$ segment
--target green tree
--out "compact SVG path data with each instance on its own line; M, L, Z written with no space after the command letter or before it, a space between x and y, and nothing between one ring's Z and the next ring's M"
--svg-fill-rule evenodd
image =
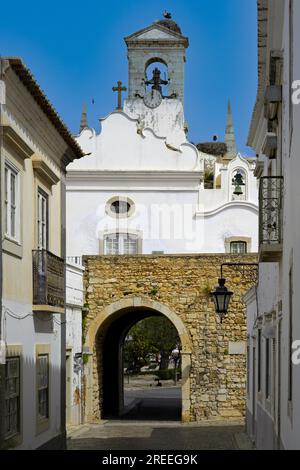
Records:
M133 326L129 332L125 340L123 349L124 355L124 359L128 366L130 368L138 370L147 363L147 359L149 354L150 346L145 336L143 327L142 322L140 322Z
M168 369L169 358L174 348L180 344L180 340L176 328L167 318L158 316L145 319L133 326L129 332L125 341L124 350L125 359L129 363L133 363L139 366L146 364L149 354L160 354L161 358L160 369Z

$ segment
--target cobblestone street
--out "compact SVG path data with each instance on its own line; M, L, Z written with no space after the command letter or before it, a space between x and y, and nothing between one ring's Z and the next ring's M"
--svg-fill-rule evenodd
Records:
M106 421L98 425L86 425L70 430L68 437L68 449L71 450L245 450L252 449L252 445L244 432L244 427L241 423L231 424L227 426L223 423L211 425L207 424L186 424L165 422L119 421Z

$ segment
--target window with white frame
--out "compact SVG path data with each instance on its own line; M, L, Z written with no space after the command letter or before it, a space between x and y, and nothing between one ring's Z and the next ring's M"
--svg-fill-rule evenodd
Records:
M247 242L243 241L234 241L230 242L230 253L233 254L246 254L247 252Z
M49 418L49 354L42 354L37 356L37 381L38 403L38 417L39 421L41 421Z
M44 249L48 249L48 196L42 189L38 188L37 215L38 249L40 250Z
M4 199L5 207L5 235L10 238L14 240L18 241L19 237L19 228L20 224L19 217L20 212L19 193L19 173L17 169L12 165L7 162L5 164L5 201Z
M9 438L20 432L20 357L9 357L6 359L5 370L5 425L4 432L5 438Z
M116 233L112 234L105 235L104 240L104 255L133 255L138 253L138 236L133 234L123 233Z

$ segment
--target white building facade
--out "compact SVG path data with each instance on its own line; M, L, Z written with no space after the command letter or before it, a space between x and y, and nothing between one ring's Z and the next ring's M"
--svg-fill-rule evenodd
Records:
M82 374L83 368L83 357L82 344L83 324L82 319L84 302L83 293L83 276L84 270L80 258L67 258L66 271L66 425L78 425L82 423L83 419L83 402L82 404L83 388Z
M18 58L0 58L0 146L1 168L1 280L0 345L0 449L55 449L64 448L66 442L65 411L65 370L66 348L65 305L65 185L66 167L73 159L82 157L82 152L23 62Z
M296 0L258 0L258 56L259 60L258 93L253 115L249 137L249 143L255 150L258 157L256 169L256 174L260 181L259 222L259 277L258 286L246 295L248 326L248 377L247 428L258 449L300 449L300 359L300 321L298 306L300 301L297 283L300 273L300 218L298 201L300 165L298 155L300 147L300 138L298 130L300 125L299 83L300 73L300 55L297 47L300 40L299 24L300 18L300 3Z
M225 151L218 151L218 142L211 146L212 151L201 151L187 140L187 126L184 116L184 80L185 56L189 41L182 34L178 25L170 19L164 19L126 38L129 65L128 96L123 106L119 100L117 109L101 121L101 134L88 127L85 113L82 118L80 135L76 139L88 156L69 165L67 177L67 243L69 256L127 254L153 254L249 252L257 252L257 184L254 174L254 162L238 154L236 150L230 107L228 111ZM238 173L242 177L236 194L237 185L232 183Z

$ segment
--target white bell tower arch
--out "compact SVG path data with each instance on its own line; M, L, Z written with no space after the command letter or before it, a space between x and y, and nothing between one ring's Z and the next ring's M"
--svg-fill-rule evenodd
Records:
M145 73L148 66L154 62L159 62L166 65L168 71L169 89L169 95L173 95L183 103L184 99L184 72L186 57L186 50L189 44L188 38L183 36L180 28L175 21L169 18L165 18L125 38L128 52L129 90L129 100L134 100L139 95L144 97L145 91L145 81L146 77Z

